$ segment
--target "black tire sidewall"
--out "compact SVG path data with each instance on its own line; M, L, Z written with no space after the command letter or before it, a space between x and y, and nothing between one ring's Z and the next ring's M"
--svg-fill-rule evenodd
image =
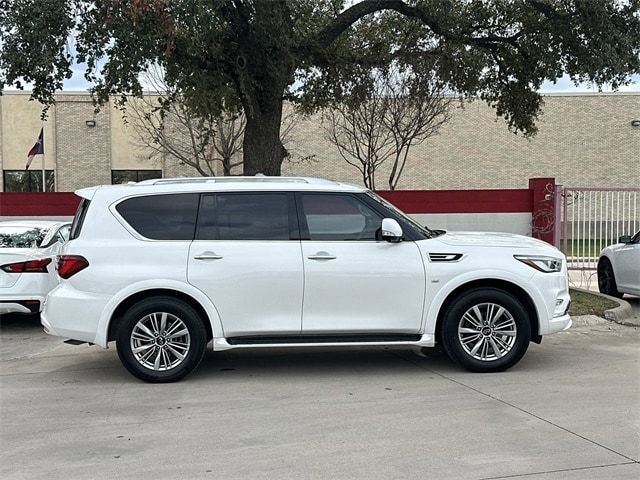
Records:
M531 317L522 304L515 296L503 290L492 288L478 288L463 293L454 300L444 315L442 329L442 339L445 350L452 359L468 370L476 372L494 372L506 370L516 364L523 356L528 348L531 337ZM507 354L498 360L488 361L481 361L474 358L464 350L458 338L458 329L459 321L467 310L473 306L483 303L494 303L503 307L509 311L513 317L516 324L517 331L515 344Z
M600 292L611 296L618 297L622 297L622 294L618 291L617 287L617 283L615 279L615 275L612 264L609 259L603 258L598 266L598 287ZM602 285L602 278L608 278L605 286ZM605 277L605 272L609 274Z
M182 379L198 366L204 355L207 341L206 330L198 313L188 304L178 299L167 297L152 297L138 302L127 310L119 323L116 335L116 344L118 355L122 363L129 372L136 377L146 382L153 383L165 383L172 382ZM190 348L184 361L173 369L166 371L154 371L143 366L135 359L130 346L130 335L137 322L145 316L155 312L166 312L176 315L185 323L190 335Z

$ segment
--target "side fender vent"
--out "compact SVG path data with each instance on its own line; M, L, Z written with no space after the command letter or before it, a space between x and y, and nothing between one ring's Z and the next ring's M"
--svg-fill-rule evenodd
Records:
M430 262L456 262L460 260L463 256L463 254L457 253L428 253Z

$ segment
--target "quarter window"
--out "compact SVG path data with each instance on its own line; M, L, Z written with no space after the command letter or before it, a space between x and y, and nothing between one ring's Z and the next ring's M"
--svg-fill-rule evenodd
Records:
M285 193L230 193L224 194L207 195L203 197L200 209L197 238L201 240L290 240L289 211L289 195Z
M377 233L381 226L382 217L367 205L352 195L322 194L301 194L303 211L311 240L332 241L364 240L371 241L377 239Z
M127 199L116 206L118 212L136 232L147 238L157 240L193 240L199 199L199 194L168 194L166 195L156 195L144 196Z

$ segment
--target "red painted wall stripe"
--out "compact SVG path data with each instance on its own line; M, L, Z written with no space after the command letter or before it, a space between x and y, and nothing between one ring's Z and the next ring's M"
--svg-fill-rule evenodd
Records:
M510 190L428 190L377 191L377 193L405 212L410 214L465 213L491 213L532 212L533 198L532 190L526 189L514 189ZM72 193L0 193L0 216L73 216L79 202L79 197Z
M533 192L528 189L503 189L501 190L412 190L390 191L377 191L378 194L405 212L411 214L467 213L502 213L531 212L533 204Z
M7 193L0 193L0 216L73 216L81 199L73 193L60 192L50 193L26 193L11 192Z

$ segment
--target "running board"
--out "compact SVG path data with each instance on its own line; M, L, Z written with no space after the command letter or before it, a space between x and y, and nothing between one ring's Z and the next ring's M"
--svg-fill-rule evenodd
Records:
M63 343L73 345L80 345L84 344L93 345L92 343L86 341L82 341L73 339L68 339L63 342Z
M416 342L420 340L423 335L417 334L347 334L345 335L300 335L278 336L252 336L230 337L225 340L231 345L256 345L279 344L322 344L351 343L383 343L406 342Z

